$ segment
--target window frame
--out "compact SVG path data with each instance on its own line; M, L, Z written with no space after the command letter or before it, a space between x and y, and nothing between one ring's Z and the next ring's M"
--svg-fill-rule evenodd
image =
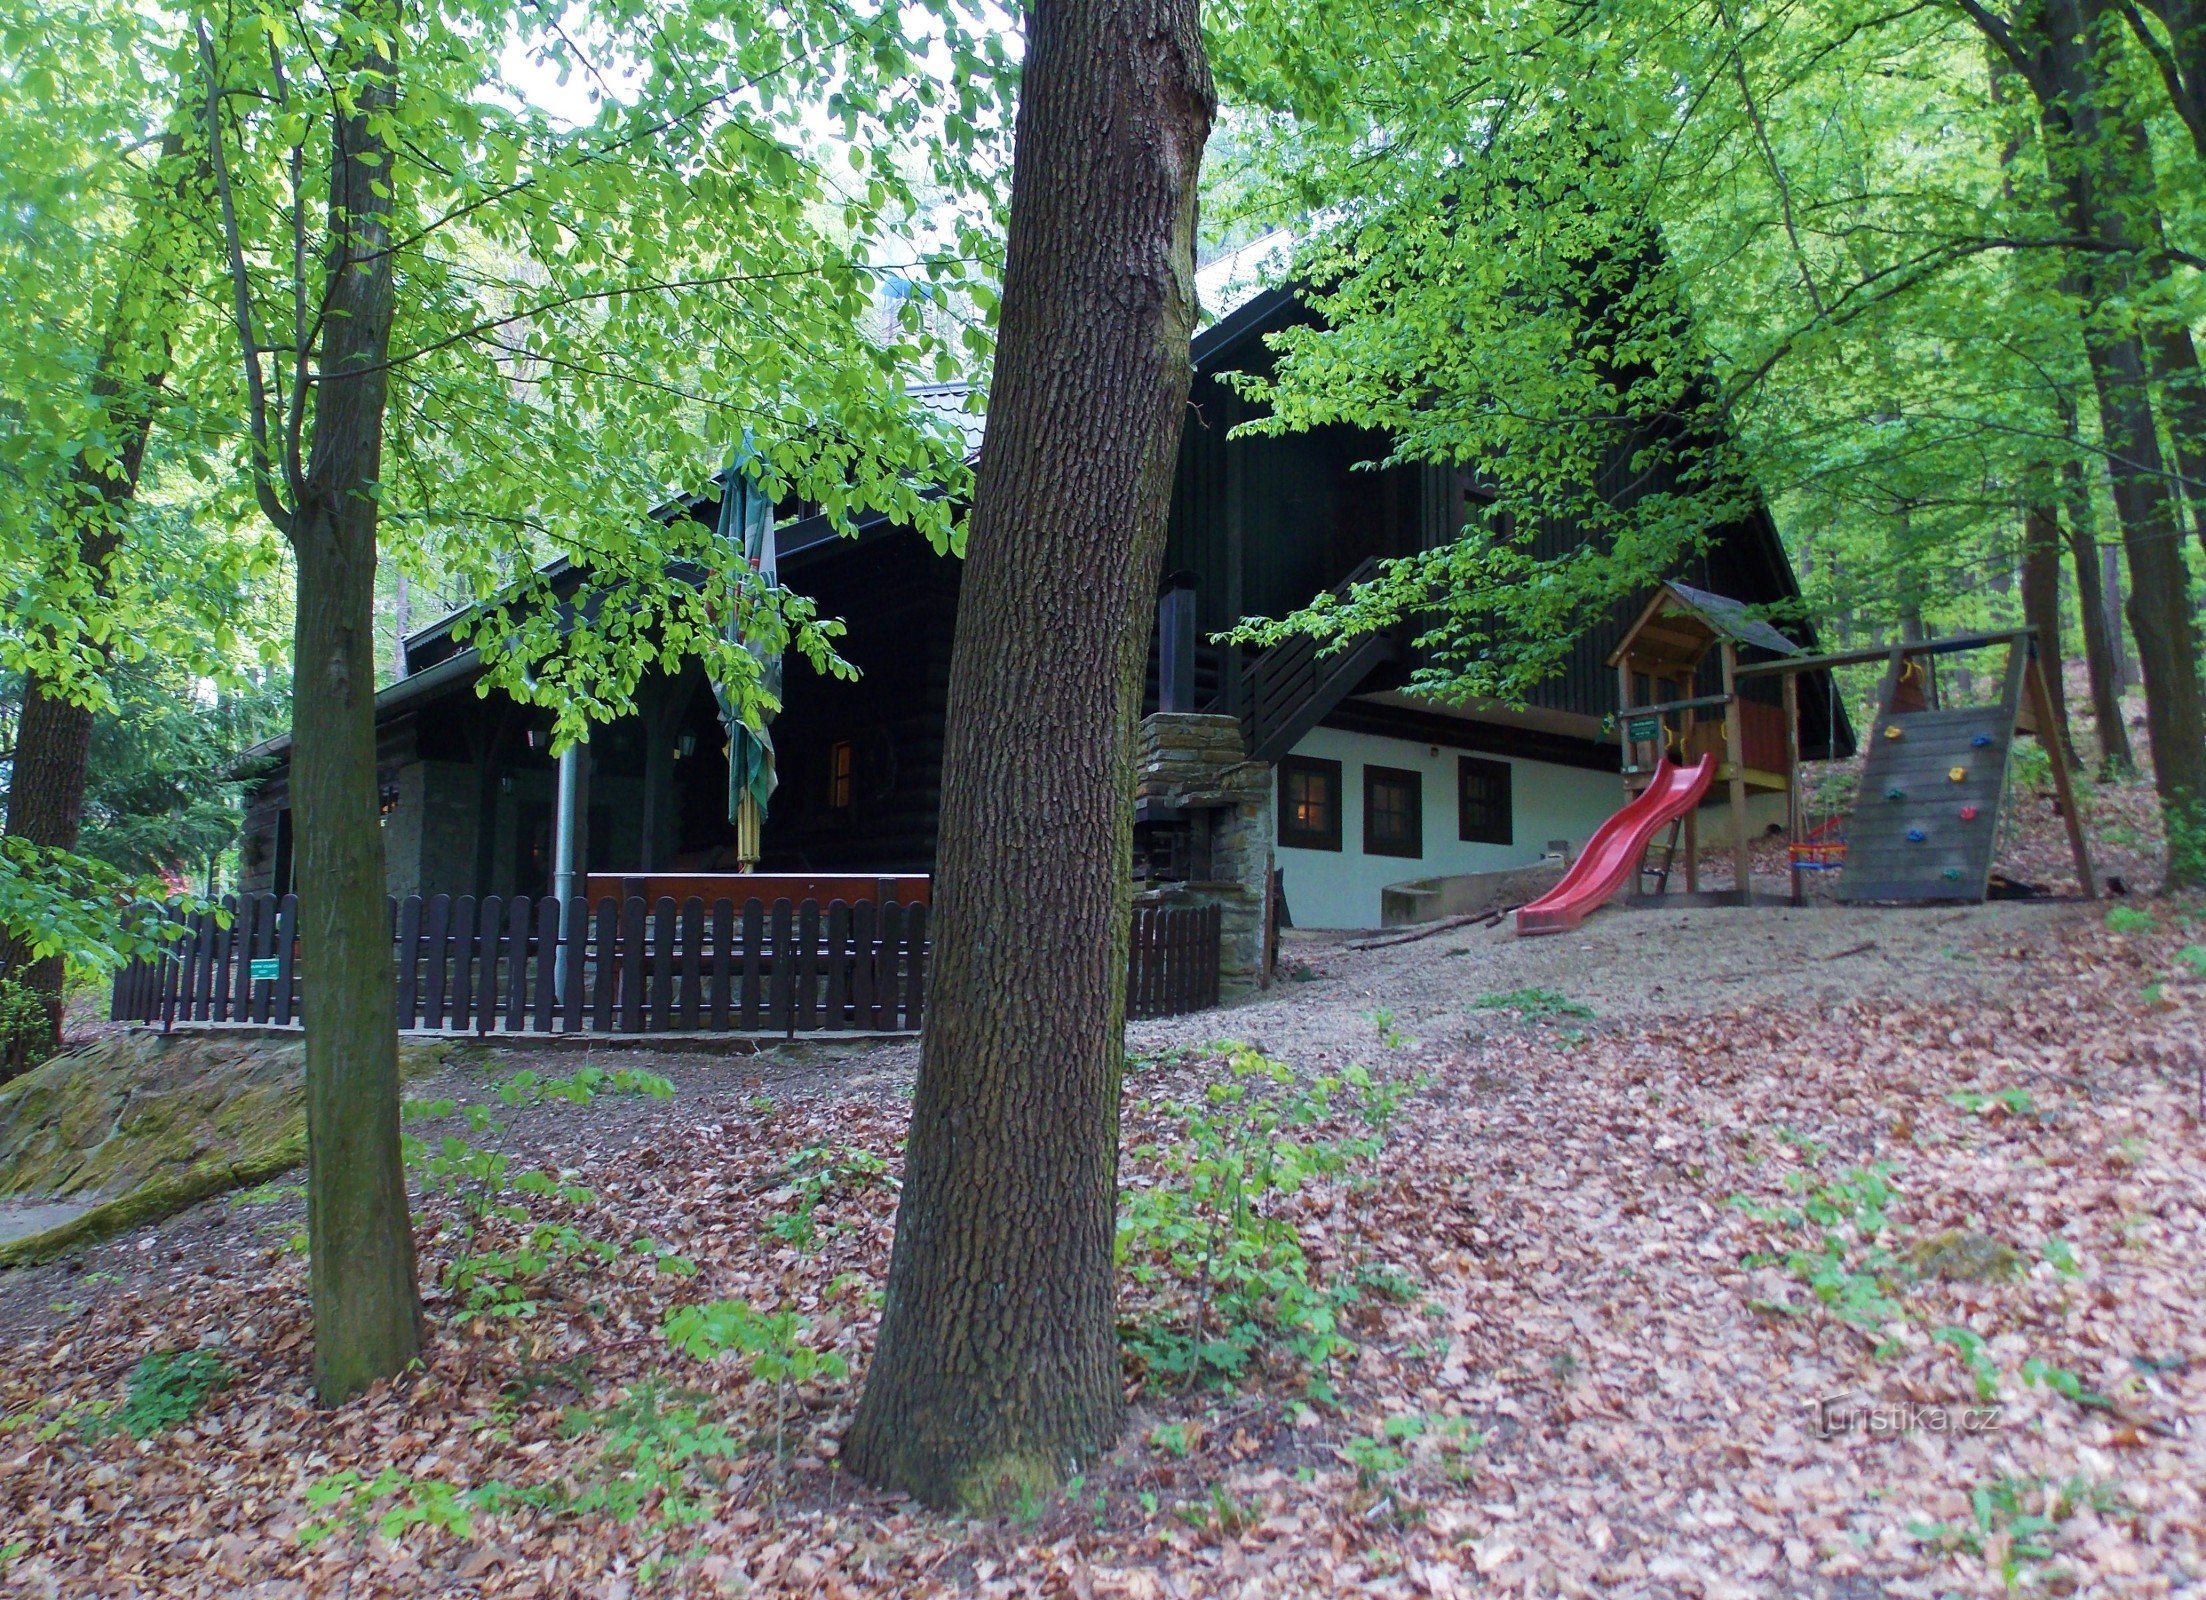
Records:
M1367 855L1406 859L1422 859L1424 855L1423 773L1415 769L1404 769L1366 763L1363 768L1363 851ZM1398 785L1406 789L1412 800L1409 812L1414 839L1406 845L1387 842L1377 836L1373 828L1380 811L1374 804L1374 790L1381 785Z
M1326 758L1289 755L1278 762L1275 835L1278 847L1340 852L1343 848L1344 763ZM1329 799L1330 825L1325 829L1298 828L1290 819L1288 788L1290 777L1314 777L1324 782Z
M826 802L829 809L840 812L851 810L855 804L855 746L853 740L841 739L830 742L828 750Z
M1514 846L1513 763L1498 759L1469 755L1458 755L1457 798L1459 841L1508 846ZM1476 772L1499 779L1500 820L1482 831L1473 829L1469 809L1468 779Z

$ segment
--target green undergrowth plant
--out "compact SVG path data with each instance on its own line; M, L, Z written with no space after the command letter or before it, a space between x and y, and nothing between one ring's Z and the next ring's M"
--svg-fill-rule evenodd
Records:
M602 1095L640 1096L656 1100L670 1099L675 1093L673 1082L663 1076L631 1068L606 1069L587 1064L566 1077L543 1077L532 1069L523 1069L494 1084L493 1091L506 1106L519 1108L552 1101L585 1107Z
M2009 1086L1992 1091L1960 1090L1945 1095L1948 1103L1972 1115L1983 1117L2000 1115L2037 1117L2041 1111L2029 1091L2018 1086Z
M125 1399L114 1421L133 1438L141 1440L194 1419L214 1394L228 1385L233 1373L216 1350L203 1348L149 1352L136 1364L126 1381Z
M823 1235L817 1218L821 1206L835 1196L873 1187L892 1187L885 1159L855 1147L836 1149L822 1146L799 1149L785 1162L786 1189L792 1205L767 1224L770 1236L807 1252L817 1247Z
M372 1476L350 1467L323 1477L304 1491L311 1516L299 1526L298 1538L308 1546L340 1533L402 1541L423 1529L472 1542L479 1520L524 1510L559 1518L608 1516L621 1525L639 1524L650 1541L661 1546L714 1513L744 1449L730 1429L709 1415L709 1397L681 1390L650 1376L604 1406L572 1405L562 1420L568 1438L596 1442L591 1467L576 1479L521 1485L494 1480L463 1488L441 1478L417 1476L388 1465ZM638 1578L649 1584L688 1559L680 1552L656 1547L638 1566Z
M1183 1502L1175 1508L1175 1513L1182 1522L1199 1533L1210 1534L1223 1538L1236 1538L1262 1521L1261 1504L1238 1497L1224 1483L1213 1483L1204 1498Z
M1898 1193L1890 1165L1879 1163L1826 1177L1814 1169L1822 1147L1801 1140L1804 1167L1786 1175L1786 1187L1799 1197L1795 1205L1771 1205L1739 1193L1728 1198L1729 1206L1778 1231L1784 1247L1747 1253L1743 1262L1750 1267L1778 1266L1808 1288L1826 1315L1875 1339L1872 1352L1881 1358L1897 1354L1911 1317L1906 1297L1927 1277L1988 1284L2020 1276L2028 1266L2021 1253L1987 1235L1959 1229L1912 1242L1890 1228L1888 1209ZM1997 1400L2003 1376L1983 1335L1965 1326L1940 1326L1928 1331L1931 1344L1948 1349L1967 1371L1979 1400ZM2110 1405L2065 1369L2032 1356L2019 1366L2023 1383L2048 1389L2089 1410ZM2041 1244L2041 1257L2062 1277L2081 1272L2066 1240L2051 1235ZM1790 1303L1756 1300L1756 1308L1792 1317L1802 1309Z
M1151 1050L1138 1052L1129 1051L1124 1054L1124 1071L1130 1076L1171 1067L1183 1066L1230 1051L1233 1047L1233 1041L1215 1040L1207 1043L1161 1046Z
M774 1387L776 1399L773 1445L776 1461L782 1457L789 1405L795 1390L805 1384L848 1377L847 1361L838 1351L813 1343L811 1322L791 1310L764 1314L740 1299L681 1307L667 1316L661 1333L672 1348L695 1359L711 1361L729 1353L739 1355L751 1377Z
M732 1472L731 1464L747 1452L734 1432L711 1414L707 1395L671 1386L655 1376L633 1386L617 1400L598 1408L575 1406L566 1414L565 1429L570 1438L594 1438L599 1446L596 1470L556 1509L582 1515L605 1513L624 1525L643 1517L654 1534L700 1523L712 1514Z
M1895 1194L1889 1165L1877 1164L1823 1179L1811 1165L1787 1174L1786 1185L1800 1199L1795 1206L1770 1206L1743 1194L1730 1197L1728 1204L1756 1220L1771 1225L1793 1241L1784 1248L1748 1254L1747 1266L1779 1266L1806 1286L1831 1316L1852 1327L1874 1335L1904 1317L1898 1258L1879 1239L1887 1224L1886 1210ZM1782 1303L1762 1302L1762 1308L1791 1313L1797 1308Z
M229 1384L234 1374L215 1349L196 1348L148 1352L125 1375L121 1400L104 1397L72 1402L53 1399L24 1411L0 1417L0 1437L24 1431L41 1443L69 1438L96 1441L121 1432L140 1442L197 1418L212 1397Z
M1597 1017L1594 1009L1557 991L1536 987L1525 987L1509 991L1485 994L1471 1001L1469 1010L1510 1011L1526 1022L1546 1022L1567 1019L1590 1021Z
M0 978L0 1062L12 1063L16 1070L29 1070L51 1054L52 1021L45 998L30 986L11 976ZM9 1075L0 1070L0 1078Z
M1323 1277L1314 1269L1285 1202L1314 1180L1337 1176L1372 1162L1411 1082L1378 1082L1363 1067L1306 1080L1247 1045L1234 1045L1201 1101L1160 1107L1177 1136L1135 1147L1132 1157L1160 1174L1154 1182L1130 1182L1123 1192L1116 1244L1120 1267L1152 1296L1122 1327L1124 1345L1152 1389L1244 1381L1266 1357L1280 1356L1298 1368L1312 1399L1333 1401L1329 1373L1351 1343L1339 1329L1342 1311L1358 1294L1353 1276Z
M2006 1476L1978 1486L1970 1494L1970 1519L1963 1522L1910 1522L1907 1532L1921 1545L1957 1560L1964 1557L1980 1562L1995 1556L2001 1580L2011 1590L2027 1586L2047 1592L2067 1592L2054 1581L2062 1575L2048 1565L2056 1560L2061 1527L2087 1509L2102 1517L2118 1516L2125 1510L2116 1486L2078 1476L2059 1481Z
M93 1441L111 1434L117 1426L113 1419L117 1403L111 1399L97 1398L85 1401L67 1403L51 1400L41 1405L0 1418L0 1438L25 1430L38 1442L44 1443L73 1436Z
M497 1501L495 1484L466 1490L440 1478L419 1478L388 1465L371 1478L352 1468L340 1469L309 1486L304 1493L307 1507L317 1514L300 1525L297 1537L310 1546L342 1531L361 1536L372 1527L382 1538L397 1541L424 1527L464 1539L473 1539L475 1511Z
M1366 1019L1372 1023L1377 1031L1381 1045L1390 1050L1400 1050L1408 1047L1415 1042L1405 1033L1395 1026L1396 1019L1393 1010L1382 1008L1366 1013Z
M538 1311L541 1285L554 1270L573 1264L607 1264L622 1255L621 1245L588 1232L571 1219L542 1213L553 1205L575 1211L593 1204L595 1192L552 1170L516 1166L509 1155L448 1133L432 1141L408 1132L402 1139L402 1155L425 1191L453 1194L462 1214L452 1227L461 1247L444 1266L438 1282L464 1319L526 1318ZM403 1111L406 1122L435 1121L464 1111L473 1132L497 1131L498 1125L479 1107L458 1107L451 1099L406 1102ZM627 1248L652 1260L659 1270L678 1276L694 1274L695 1263L647 1238L638 1238ZM476 1248L488 1232L511 1242Z

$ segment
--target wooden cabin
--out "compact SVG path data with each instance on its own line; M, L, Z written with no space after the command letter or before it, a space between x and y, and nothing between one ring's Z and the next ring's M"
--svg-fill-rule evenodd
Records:
M1627 603L1574 645L1562 671L1524 710L1451 708L1405 693L1413 658L1405 640L1382 636L1331 658L1298 641L1259 651L1221 649L1208 640L1244 615L1283 613L1381 561L1452 539L1478 491L1470 474L1427 465L1356 470L1388 453L1385 437L1340 426L1288 437L1229 439L1244 410L1224 375L1269 364L1264 335L1308 314L1287 291L1262 293L1197 336L1145 709L1154 715L1145 754L1202 752L1180 775L1146 769L1137 815L1137 878L1148 887L1268 884L1276 869L1290 919L1299 927L1374 927L1388 884L1529 864L1557 840L1579 845L1622 800L1610 654L1640 607ZM855 682L822 677L792 660L774 733L780 785L761 834L761 871L888 874L933 870L948 676L962 565L880 517L862 520L852 538L813 515L779 529L781 579L848 626L841 653L861 671ZM546 714L474 689L483 663L445 624L406 640L406 673L377 696L388 866L394 893L545 894L550 883L555 788ZM700 667L646 679L638 712L601 728L589 744L581 864L591 874L727 870L734 866L722 731ZM1682 580L1756 606L1797 600L1797 588L1771 519L1763 513L1719 531ZM288 889L293 855L283 739L255 752L272 759L249 800L244 888ZM1826 695L1807 695L1798 732L1806 752L1846 751L1852 737ZM712 520L718 501L699 495L675 513ZM558 572L554 587L573 594L583 575ZM1553 530L1545 554L1568 548L1572 534Z

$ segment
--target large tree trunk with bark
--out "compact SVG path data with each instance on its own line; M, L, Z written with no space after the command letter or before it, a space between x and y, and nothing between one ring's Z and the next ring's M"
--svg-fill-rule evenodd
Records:
M400 1370L420 1349L418 1287L401 1148L395 988L386 912L386 870L376 801L373 596L375 507L362 476L343 470L337 458L349 449L330 427L331 388L324 389L316 453L332 456L326 491L302 505L294 534L299 594L293 693L303 713L294 718L291 776L303 964L311 1267L317 1389L331 1405ZM371 474L375 446L365 443Z
M2100 411L2101 433L2131 577L2127 609L2143 675L2155 779L2167 842L2164 878L2169 887L2206 885L2206 685L2202 685L2174 481L2166 468L2149 388L2150 369L2142 339L2120 307L2135 285L2129 272L2141 254L2129 220L2135 214L2125 154L2101 114L2103 84L2078 0L2044 0L2032 18L2037 44L2033 89L2039 99L2048 160L2069 221L2077 233L2098 243L2077 267L2089 292L2081 329Z
M2150 136L2135 104L2115 86L2113 64L2100 53L2116 47L2121 9L2107 0L2081 0L2081 23L2098 46L2078 58L2090 77L2094 113L2103 119L2102 187L2111 187L2108 178L2122 182L2122 192L2105 194L2103 203L2118 204L2142 249L2136 264L2140 282L2150 290L2143 320L2145 344L2175 465L2200 547L2206 550L2206 383L2188 320L2171 310L2168 289L2175 268L2170 262Z
M938 1505L999 1505L1051 1487L1111 1444L1123 1422L1113 1260L1130 866L1131 742L1190 372L1196 181L1214 104L1194 0L1037 0L1029 11L996 378L967 548L946 731L932 986L881 1335L843 1456L862 1477Z
M402 1370L421 1348L421 1316L401 1144L395 989L386 907L387 877L377 803L374 691L377 657L374 611L379 476L395 293L389 239L392 162L386 129L396 100L396 63L372 41L397 34L389 16L358 16L351 105L334 120L325 319L307 460L297 467L290 438L258 437L259 493L291 538L297 573L291 792L296 823L300 954L303 965L309 1234L316 1387L323 1404L335 1404ZM286 514L265 475L282 461L295 499ZM250 360L251 336L240 271L240 337Z
M2060 586L2063 546L2057 512L2050 503L2034 497L2024 506L2021 585L2024 621L2036 630L2040 659L2046 678L2061 747L2072 763L2076 759L2065 692L2065 675L2062 655Z
M2095 331L2087 335L2117 507L2132 579L2127 609L2144 681L2147 727L2167 843L2165 882L2173 888L2206 886L2206 714L2175 497L2160 460L2159 441L2145 391L2146 368L2139 340Z

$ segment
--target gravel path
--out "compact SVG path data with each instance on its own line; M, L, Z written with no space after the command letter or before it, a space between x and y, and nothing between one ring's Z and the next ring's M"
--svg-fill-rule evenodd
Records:
M1600 911L1578 929L1553 937L1517 938L1508 926L1455 928L1406 944L1357 951L1347 937L1291 934L1281 948L1285 982L1217 1012L1133 1025L1128 1048L1147 1052L1227 1037L1242 1038L1284 1058L1368 1051L1378 1012L1390 1013L1391 1025L1428 1046L1462 1046L1508 1025L1508 1014L1475 1003L1525 989L1547 990L1590 1008L1602 1024L1767 1007L1811 1013L1848 999L1994 999L2016 980L2016 967L1988 958L2018 947L2047 947L2062 930L2097 920L2101 910L2085 903L2009 900L1964 907L1904 908L1819 906Z

